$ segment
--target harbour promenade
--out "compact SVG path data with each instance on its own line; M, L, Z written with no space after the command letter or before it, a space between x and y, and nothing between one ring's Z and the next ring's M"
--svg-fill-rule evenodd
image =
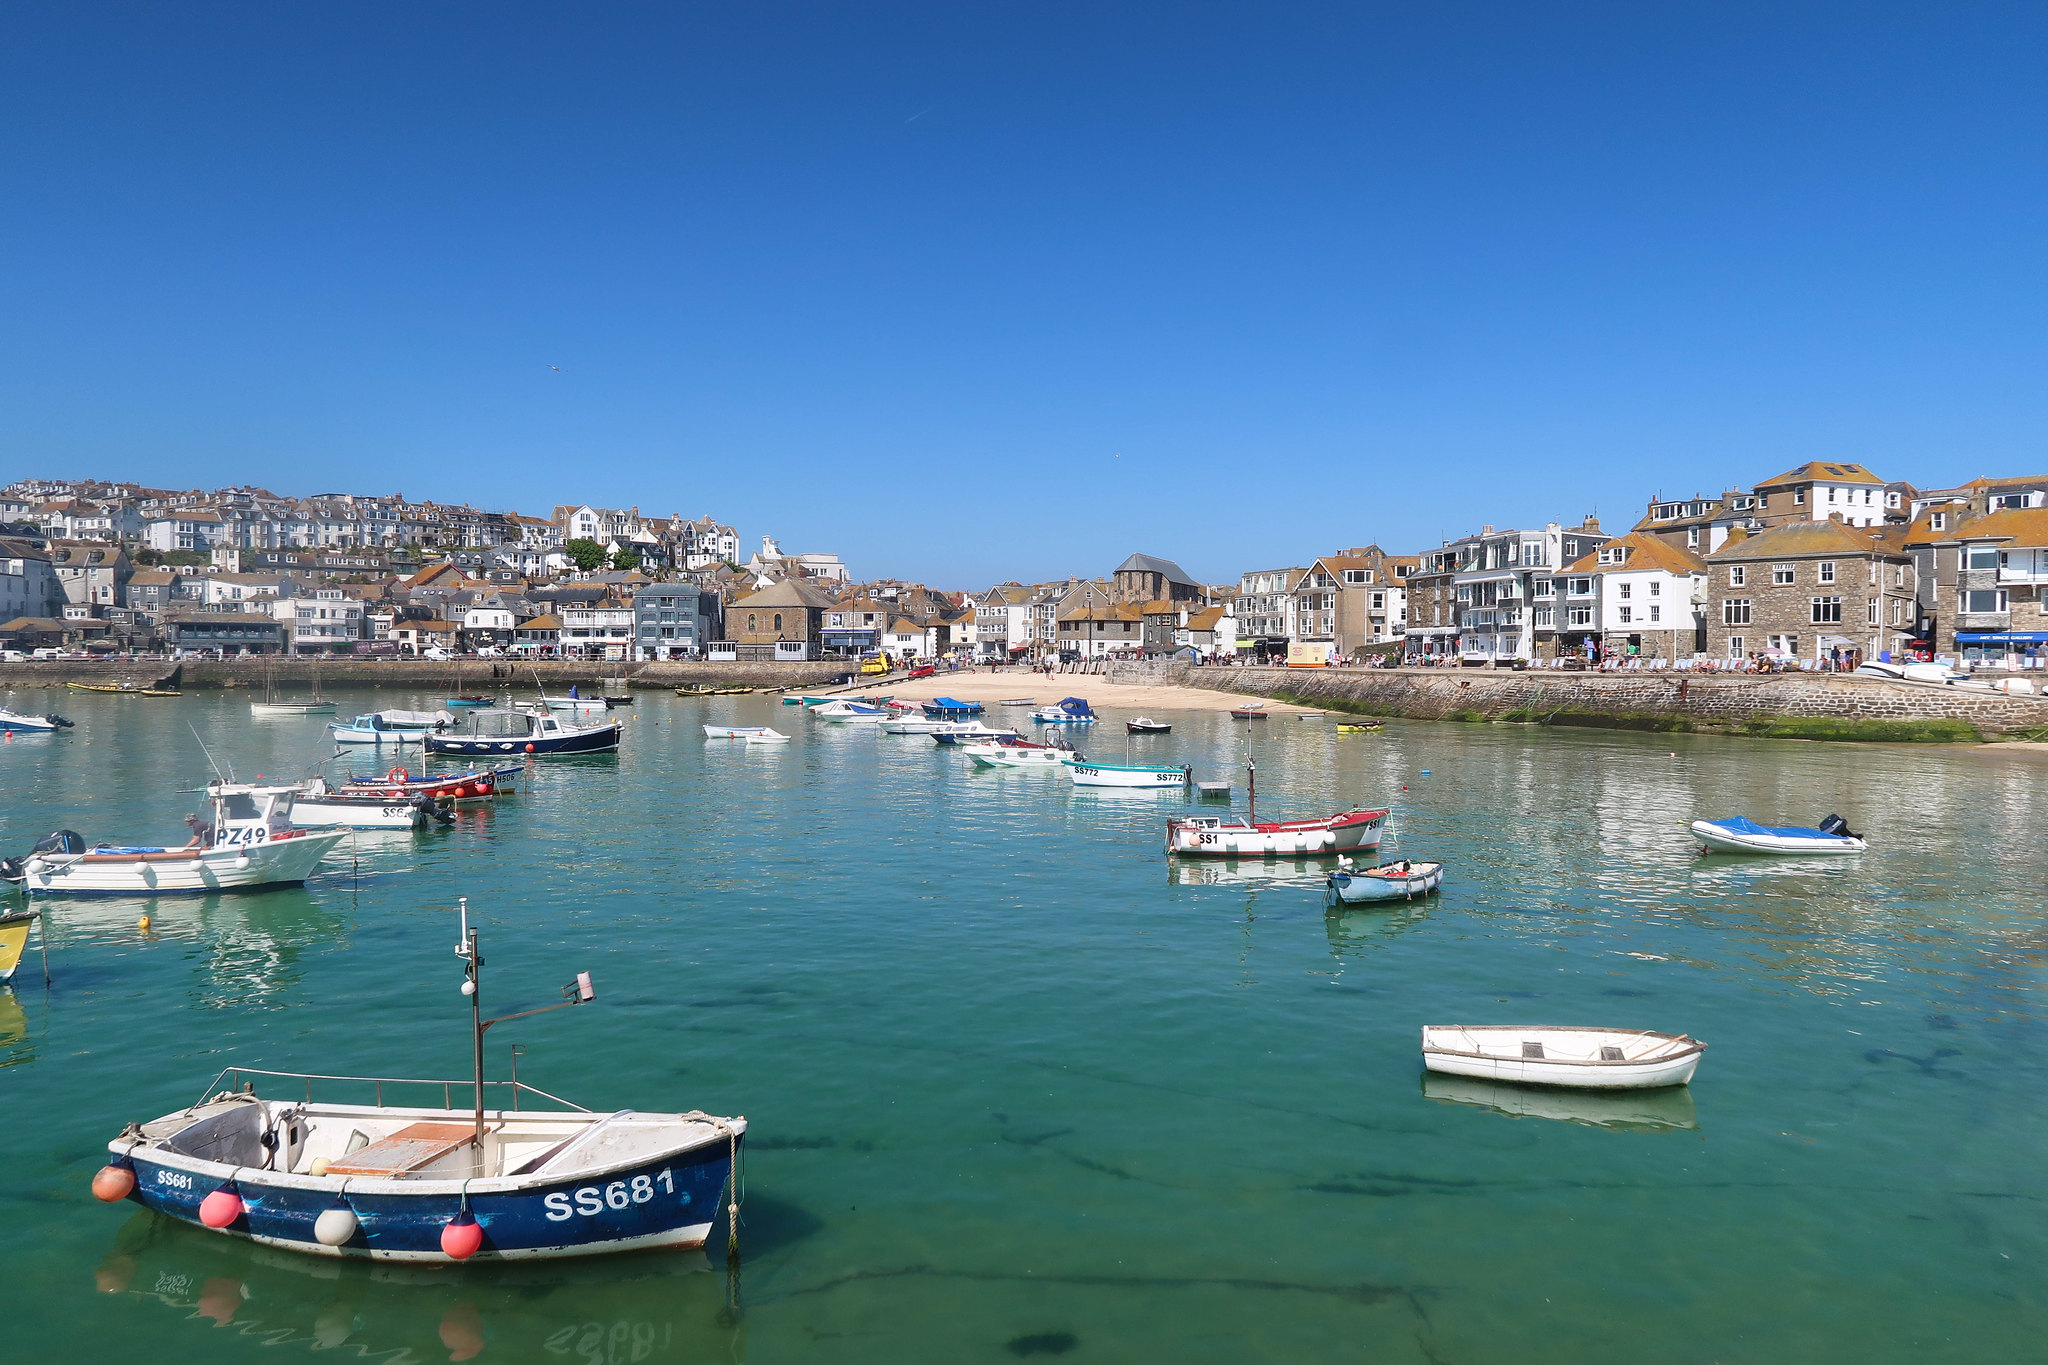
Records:
M1221 710L1243 698L1265 698L1276 712L1295 706L1428 720L1539 723L1559 726L1720 733L1777 738L1957 742L2048 739L2048 698L1961 687L1820 674L1567 673L1450 669L1375 669L1197 666L1171 661L1101 663L1096 671L1039 673L1024 669L942 671L914 682L899 675L856 682L848 690L918 699L947 695L984 702L1025 694L1046 702L1071 693L1116 706ZM69 682L213 689L260 688L271 682L288 691L322 685L464 690L624 685L629 687L746 686L767 689L828 687L848 672L844 660L806 663L618 662L559 660L377 660L252 657L224 659L48 660L0 664L0 689L63 688Z

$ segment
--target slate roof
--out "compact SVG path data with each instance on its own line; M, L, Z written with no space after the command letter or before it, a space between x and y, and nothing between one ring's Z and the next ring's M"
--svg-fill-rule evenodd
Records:
M784 579L739 600L732 605L736 608L751 608L798 607L821 611L836 609L830 598L794 579Z
M1775 478L1757 483L1757 489L1809 482L1860 483L1881 485L1885 482L1858 464L1845 462L1815 461L1795 468Z
M1648 533L1632 533L1612 541L1575 561L1559 572L1563 574L1583 575L1610 572L1640 572L1660 570L1677 575L1706 572L1706 564L1700 557ZM1623 564L1600 564L1600 553L1624 546L1629 552Z
M1964 540L2004 539L2015 546L2032 547L2048 546L2048 508L2001 509L1950 530L1947 539Z
M1876 553L1901 554L1896 545L1885 544L1868 529L1851 527L1841 522L1828 520L1792 522L1739 540L1733 537L1708 559L1713 562L1782 559L1830 554L1854 555Z
M1129 571L1162 574L1169 582L1198 586L1198 582L1176 563L1170 560L1144 554L1134 553L1114 571L1119 573Z

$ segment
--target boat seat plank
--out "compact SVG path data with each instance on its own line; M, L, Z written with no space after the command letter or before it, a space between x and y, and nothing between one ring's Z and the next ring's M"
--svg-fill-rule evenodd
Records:
M420 1122L411 1124L329 1164L327 1174L372 1177L396 1177L424 1167L469 1141L474 1135L474 1126Z

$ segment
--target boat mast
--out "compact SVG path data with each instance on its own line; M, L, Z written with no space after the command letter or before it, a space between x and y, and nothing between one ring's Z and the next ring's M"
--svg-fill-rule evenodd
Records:
M1248 755L1248 813L1247 824L1256 825L1256 761Z
M478 1171L481 1175L484 1126L484 1041L485 1025L481 1018L480 997L480 968L482 963L477 932L467 924L467 903L465 898L459 898L462 938L455 952L465 960L465 978L462 989L472 1003L475 1124L471 1143Z

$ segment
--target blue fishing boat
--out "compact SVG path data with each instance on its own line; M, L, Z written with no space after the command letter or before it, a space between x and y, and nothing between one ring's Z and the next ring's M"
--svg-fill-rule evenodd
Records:
M934 720L961 720L984 713L985 707L979 702L963 701L948 697L937 697L922 705L923 715Z
M456 952L465 962L463 989L472 1006L473 1076L459 1081L323 1076L234 1068L219 1073L195 1105L127 1128L109 1144L110 1160L92 1179L93 1193L104 1201L132 1200L166 1217L265 1245L319 1255L403 1262L560 1258L657 1247L700 1248L721 1214L737 1222L737 1194L720 1208L747 1126L744 1117L589 1110L527 1084L484 1079L484 1045L487 1028L509 1020L595 1000L591 976L579 972L558 1003L487 1019L481 1014L479 941L465 920ZM443 1102L439 1109L387 1102L419 1087ZM314 1094L345 1085L367 1103L343 1103ZM474 1094L472 1105L457 1111L448 1102L457 1089ZM512 1102L487 1108L487 1090Z
M1065 724L1092 723L1099 718L1084 698L1068 697L1053 705L1035 710L1032 714L1033 721L1043 724Z
M585 725L576 723L572 717L537 711L492 711L471 712L456 730L426 737L425 752L429 754L472 755L492 754L551 755L612 751L618 748L622 730L621 722L613 721Z

